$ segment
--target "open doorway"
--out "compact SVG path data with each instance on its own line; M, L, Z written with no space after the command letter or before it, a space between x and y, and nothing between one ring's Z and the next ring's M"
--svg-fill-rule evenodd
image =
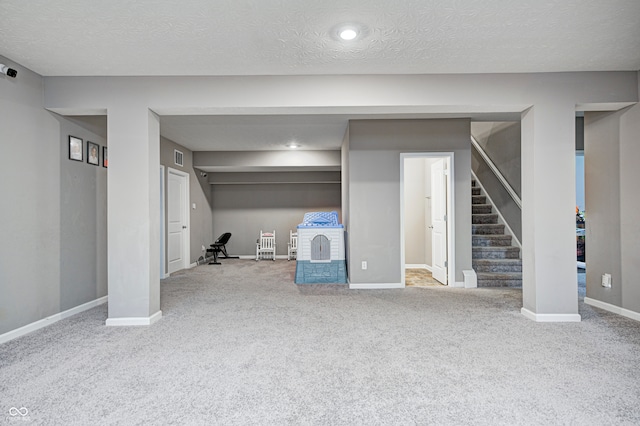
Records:
M401 207L402 239L402 278L404 286L437 286L448 285L455 282L452 276L453 264L452 224L450 220L452 200L451 170L453 157L453 153L413 153L401 155Z

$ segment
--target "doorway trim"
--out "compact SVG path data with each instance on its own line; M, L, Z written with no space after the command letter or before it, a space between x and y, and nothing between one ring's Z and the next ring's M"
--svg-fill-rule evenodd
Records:
M160 207L160 247L160 279L164 279L168 277L166 270L166 214L165 216L166 208L166 204L165 200L166 196L165 181L165 165L160 165L159 173L160 171Z
M167 167L167 179L170 174L173 174L184 178L185 184L185 195L182 208L184 215L184 222L186 227L183 233L183 257L182 268L178 270L190 268L190 211L189 207L190 203L190 178L189 174L179 170ZM165 216L165 226L168 226L168 222L169 216L166 212L167 205L169 198L169 186L167 183L166 187ZM165 257L166 259L169 253L165 250ZM169 268L167 264L166 270L168 275Z
M462 283L457 283L455 279L455 203L453 202L455 194L454 179L454 152L412 152L410 153L400 153L400 244L401 260L401 285L404 289L406 285L405 278L406 271L405 254L405 210L404 184L405 159L410 158L446 158L449 164L448 173L446 176L447 186L447 241L448 239L447 250L448 263L447 276L448 286L453 287L458 287Z

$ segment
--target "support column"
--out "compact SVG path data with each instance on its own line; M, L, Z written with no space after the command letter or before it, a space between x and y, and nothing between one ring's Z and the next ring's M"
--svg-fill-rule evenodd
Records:
M533 320L541 322L573 322L581 320L578 310L575 234L575 105L557 102L545 104L537 104L522 114L522 210L523 305L522 314Z
M133 105L123 105L108 109L109 168L108 175L108 315L107 326L135 325L149 325L161 318L160 303L159 255L160 251L159 232L160 222L159 199L159 118L145 106Z

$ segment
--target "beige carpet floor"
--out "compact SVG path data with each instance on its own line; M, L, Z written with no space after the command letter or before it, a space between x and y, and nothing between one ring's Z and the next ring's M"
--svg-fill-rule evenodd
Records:
M0 346L0 424L15 425L534 425L640 425L640 323L579 303L581 323L535 323L521 316L522 295L519 289L459 289L440 286L386 290L349 290L347 285L294 285L295 262L222 260L222 265L205 265L175 274L161 283L162 319L150 327L104 327L108 307L102 305Z

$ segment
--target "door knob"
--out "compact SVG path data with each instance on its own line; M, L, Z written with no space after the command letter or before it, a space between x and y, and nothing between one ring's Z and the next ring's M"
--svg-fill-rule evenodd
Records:
M187 226L184 226L183 224L182 229L187 229Z
M433 229L433 226L430 226L427 228L432 229Z

